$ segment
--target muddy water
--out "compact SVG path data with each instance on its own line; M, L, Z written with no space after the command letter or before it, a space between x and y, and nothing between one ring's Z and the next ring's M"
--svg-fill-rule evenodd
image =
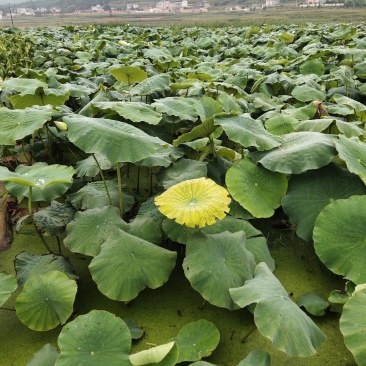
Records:
M355 365L352 355L345 348L338 324L339 318L337 314L331 313L321 318L313 318L328 338L317 355L309 358L293 358L273 348L270 341L259 334L256 330L252 332L254 327L252 314L243 309L230 312L225 309L217 308L203 302L201 296L192 289L184 275L179 263L164 287L154 290L145 290L133 301L127 305L108 299L99 293L87 270L88 258L78 255L73 255L69 258L75 266L80 277L78 294L75 304L76 314L82 314L94 309L102 309L110 311L123 318L133 319L145 332L145 337L133 345L132 352L148 348L150 344L162 344L174 337L182 326L190 322L203 318L213 322L220 330L221 342L208 361L221 366L235 366L253 349L260 349L271 353L272 366L292 365L301 366L348 366ZM326 298L332 289L342 289L343 284L339 278L331 275L319 265L309 246L297 239L288 231L274 230L266 233L269 239L272 255L276 261L275 273L294 300L305 292L315 292ZM20 322L13 311L0 310L0 366L22 366L46 343L57 345L57 337L61 328L46 332L31 331ZM0 254L0 272L13 273L13 260L15 255L21 251L26 250L31 253L43 253L43 246L37 243L38 239L31 236L16 235L12 248ZM8 308L14 308L15 294L4 306Z

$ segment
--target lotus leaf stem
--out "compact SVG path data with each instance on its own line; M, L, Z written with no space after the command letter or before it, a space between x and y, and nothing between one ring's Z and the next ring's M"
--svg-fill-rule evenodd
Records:
M52 253L51 249L50 248L44 238L42 234L39 232L34 219L32 209L32 186L29 187L28 207L29 215L33 225L37 234L44 245L48 253Z
M10 308L4 307L0 307L0 310L4 310L11 311L15 312L17 310Z
M117 162L117 171L118 189L119 209L122 218L123 215L123 203L122 190L121 173L121 163L119 162Z
M109 191L104 175L100 165L94 154L92 154L92 156L97 165L99 172L101 177L107 194L109 205L113 206L112 205L112 202Z
M38 136L42 143L49 158L52 162L54 165L55 163L55 162L51 155L50 150L46 145L39 131L38 132Z
M57 234L56 237L58 248L59 254L62 255L61 242L60 238Z

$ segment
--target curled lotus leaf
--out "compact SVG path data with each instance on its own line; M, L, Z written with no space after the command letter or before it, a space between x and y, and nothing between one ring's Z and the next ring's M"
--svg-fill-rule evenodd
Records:
M229 211L229 204L231 200L228 196L228 192L223 188L210 179L204 178L198 178L179 183L171 187L162 194L155 198L155 203L158 207L160 212L171 219L175 219L176 222L187 227L202 227L215 223L216 218L223 219Z

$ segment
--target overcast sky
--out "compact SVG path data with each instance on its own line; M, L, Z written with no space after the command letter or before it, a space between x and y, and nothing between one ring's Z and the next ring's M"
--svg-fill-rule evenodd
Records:
M25 2L25 0L0 0L0 5L7 5L12 4L10 5L22 2Z

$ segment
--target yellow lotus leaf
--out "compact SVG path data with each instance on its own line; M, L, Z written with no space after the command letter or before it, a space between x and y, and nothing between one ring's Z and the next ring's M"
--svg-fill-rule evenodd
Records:
M203 226L214 224L217 218L221 219L225 217L227 212L229 212L229 204L231 200L228 196L229 194L226 189L220 186L210 179L204 178L198 178L184 181L171 187L162 194L155 198L155 203L162 214L182 225L184 224L188 227L205 227Z

